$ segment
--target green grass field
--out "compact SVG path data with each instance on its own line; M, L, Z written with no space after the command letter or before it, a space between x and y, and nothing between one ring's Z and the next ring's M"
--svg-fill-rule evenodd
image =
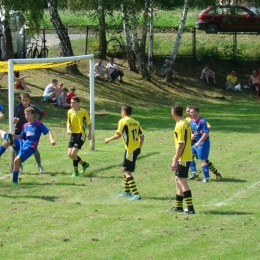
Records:
M84 175L77 178L71 178L72 162L67 156L66 111L44 102L41 97L44 86L54 77L62 80L67 87L75 86L78 94L82 99L82 106L89 109L89 94L88 79L83 75L78 76L66 74L60 69L25 71L27 84L31 88L32 102L48 112L44 122L51 129L58 144L54 147L49 145L48 137L42 136L39 148L46 174L39 174L33 157L24 163L24 171L21 175L22 180L18 186L12 186L8 163L8 153L4 154L0 160L1 177L0 182L0 259L6 260L49 259L57 260L78 259L208 259L259 259L260 240L259 229L259 211L258 190L260 185L259 176L259 109L253 91L244 88L242 93L225 92L222 88L227 67L217 64L214 69L218 68L218 87L214 88L201 84L198 77L202 65L179 59L176 63L181 80L170 86L166 85L156 76L151 83L141 80L140 75L127 71L125 59L116 61L125 68L125 83L120 85L96 81L95 86L96 129L95 134L95 151L89 151L88 141L79 155L90 163L90 167ZM199 106L201 113L212 125L210 158L224 178L221 182L215 181L213 174L211 183L203 184L196 181L189 182L192 191L196 215L187 215L165 212L174 205L175 192L174 175L170 168L172 157L175 151L173 140L174 121L171 117L170 108L176 102L180 102L185 106L190 104ZM132 201L116 196L123 190L123 178L121 168L124 149L121 139L105 145L103 139L114 134L120 115L120 108L125 102L133 105L133 117L139 120L145 132L145 141L134 175L142 200ZM1 83L2 87L0 101L5 106L7 115L7 79L4 75ZM241 78L247 79L247 74L255 64L238 69ZM5 130L8 125L7 116L0 124ZM86 75L87 66L84 62L79 69ZM20 101L17 94L16 103Z

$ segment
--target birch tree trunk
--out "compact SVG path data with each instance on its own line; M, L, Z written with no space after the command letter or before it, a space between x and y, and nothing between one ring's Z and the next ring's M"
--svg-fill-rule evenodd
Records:
M62 22L58 13L57 4L55 0L47 0L48 6L48 8L50 15L51 20L59 39L61 43L63 55L67 57L72 56L74 56L69 36L67 30L62 23ZM77 73L79 72L76 64L67 67L70 72Z
M133 33L133 49L135 53L140 69L141 74L143 79L150 80L150 76L148 71L147 64L145 61L145 47L147 32L147 26L148 8L147 1L145 1L144 18L143 26L142 31L142 36L140 46L139 45L138 41L138 37L136 21L136 12L135 8L131 8L131 18Z
M128 13L129 5L125 4L127 3L122 2L121 5L122 16L123 24L123 28L126 41L126 51L129 69L134 72L138 72L136 65L136 57L134 52L132 48L132 41L130 33L129 18Z
M99 29L99 46L100 58L105 59L106 59L106 48L107 48L106 44L106 40L105 15L104 1L102 0L98 0L98 11Z
M172 82L172 73L173 65L176 59L179 45L180 43L183 32L183 30L185 25L188 9L188 0L185 0L183 9L181 22L179 27L174 46L170 59L170 65L171 63L170 69L170 73L167 73L166 78L166 82Z
M154 29L153 10L153 0L151 0L150 5L150 19L149 42L148 56L148 60L149 74L151 78L153 71L153 55L154 37L154 33L153 29Z

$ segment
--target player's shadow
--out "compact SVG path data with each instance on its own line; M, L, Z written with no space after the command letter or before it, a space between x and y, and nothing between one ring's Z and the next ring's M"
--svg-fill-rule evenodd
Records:
M247 180L239 179L232 178L228 178L224 177L220 182L232 182L237 183L241 182L242 183L247 182Z
M230 211L224 211L210 210L208 211L200 211L200 213L208 215L228 215L230 216L235 215L233 216L240 215L251 215L254 213L250 212L246 212Z

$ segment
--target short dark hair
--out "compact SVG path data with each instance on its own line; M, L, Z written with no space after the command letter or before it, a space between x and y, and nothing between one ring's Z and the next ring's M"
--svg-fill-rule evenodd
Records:
M131 115L132 113L132 107L130 105L124 104L126 105L123 105L121 109L126 112L127 115Z
M57 83L59 81L56 79L52 79L52 83Z
M80 98L76 96L75 96L70 99L73 100L76 102L80 103Z
M23 93L22 92L21 97L31 99L31 98L29 94L30 93Z
M194 110L194 111L199 113L199 108L195 106L192 106L189 108Z
M183 109L182 105L177 103L178 104L174 104L172 107L172 111L178 116L183 116Z
M68 89L66 88L62 88L62 91L67 91L68 93Z

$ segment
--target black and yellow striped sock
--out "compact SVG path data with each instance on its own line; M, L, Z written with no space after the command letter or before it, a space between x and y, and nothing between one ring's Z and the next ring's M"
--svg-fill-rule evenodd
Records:
M77 156L78 160L78 164L79 163L83 166L87 165L86 164L86 162L82 160L79 156Z
M78 160L73 160L73 164L74 172L78 172Z
M186 191L182 194L184 194L184 200L187 206L189 211L195 210L194 209L192 199L192 195L191 190L187 190L189 191Z
M210 171L212 171L212 173L216 175L217 173L218 175L218 172L214 165L213 164L213 163L208 160L206 160L207 163L209 167Z
M129 177L128 176L127 181L129 185L130 190L131 190L133 195L139 195L139 193L136 187L135 181L133 177Z
M131 192L130 191L129 183L128 182L127 178L124 178L124 191L127 193Z
M175 203L175 207L180 210L183 210L183 196L181 196L177 194L176 193Z

